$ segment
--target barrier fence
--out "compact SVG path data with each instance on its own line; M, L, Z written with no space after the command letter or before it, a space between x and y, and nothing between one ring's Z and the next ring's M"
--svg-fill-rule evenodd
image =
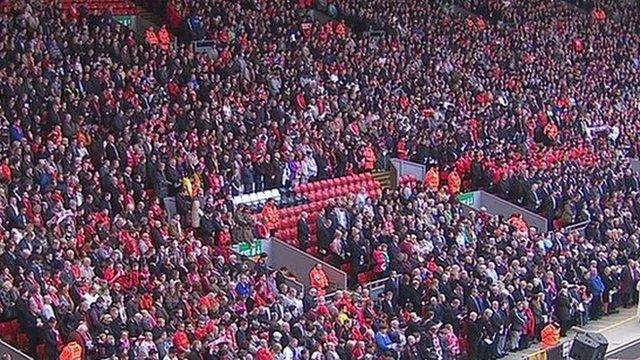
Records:
M309 273L314 266L319 263L323 265L323 269L329 279L331 290L344 289L347 287L347 274L343 271L313 256L275 238L269 239L259 239L251 243L234 244L231 250L240 255L245 256L254 261L263 253L267 255L267 266L276 269L284 267L296 276L298 283L305 287L309 287Z
M4 356L5 355L9 355L9 359L14 360L33 360L33 358L5 342L1 340L0 341L0 355Z
M500 215L507 218L514 214L520 214L528 225L537 228L538 231L545 232L548 230L546 218L509 202L482 190L459 194L457 199L463 204L467 206L467 211L470 208L478 211L483 208L491 215Z
M629 159L631 168L637 173L640 173L640 159L635 159L631 158Z
M426 172L426 167L425 165L409 161L393 158L389 160L392 176L392 187L395 188L398 186L398 179L403 176L408 175L413 175L415 179L421 182L424 181L425 176Z
M591 220L587 220L577 223L564 227L564 230L568 232L574 231L576 230L580 232L580 233L584 235L584 231L586 227L590 224Z
M549 348L540 350L532 353L525 356L524 359L529 360L564 360L569 359L569 354L573 340L570 340L565 342Z
M313 256L279 240L272 238L268 265L276 268L285 267L296 275L299 281L306 287L310 287L309 278L309 273L314 266L319 263L323 265L323 269L329 280L331 290L347 288L347 274L343 271Z

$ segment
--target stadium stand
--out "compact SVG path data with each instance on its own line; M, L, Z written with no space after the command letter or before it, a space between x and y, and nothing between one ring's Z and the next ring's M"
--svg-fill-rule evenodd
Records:
M146 1L146 5L161 11L182 41L173 44L164 26L139 35L116 21L116 15L135 13L135 5L127 1L56 2L5 0L0 8L0 118L3 140L0 174L0 338L37 358L230 359L492 359L539 344L543 327L564 336L568 329L638 303L640 184L627 159L639 157L640 144L638 127L640 67L638 4L628 1L599 1L596 5L539 0L502 2L479 0L448 2L404 0L338 1L325 2L192 0ZM300 293L285 281L296 275L232 253L231 245L273 235L348 272L350 288L330 293L321 265L306 274L314 285ZM469 210L455 199L462 191L483 189L546 217L550 231L539 232L517 217L506 218ZM428 166L426 182L403 176L392 189L377 179L392 157ZM379 278L384 283L381 295L372 296L365 284ZM205 40L210 51L196 52L190 42ZM587 221L584 230L569 226Z

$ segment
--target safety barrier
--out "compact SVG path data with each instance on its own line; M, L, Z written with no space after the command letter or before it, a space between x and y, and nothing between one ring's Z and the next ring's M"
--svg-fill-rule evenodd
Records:
M537 228L538 231L545 232L548 230L547 224L547 220L543 217L530 211L511 203L485 191L479 190L458 195L458 200L463 204L477 211L483 208L491 215L500 215L507 218L514 214L520 214L528 225Z
M581 222L580 222L564 227L564 230L567 232L578 231L582 234L584 234L584 229L590 224L591 220L586 220Z
M276 269L284 267L295 275L302 287L309 287L309 273L314 266L319 263L323 265L323 269L329 280L332 290L347 288L347 274L343 271L301 250L275 238L269 239L260 239L256 240L251 244L246 243L233 245L231 250L240 255L245 256L251 260L256 261L260 255L264 253L268 256L266 262L269 267ZM300 287L298 284L294 287Z
M27 355L26 354L7 343L1 340L0 341L0 355L9 355L10 360L33 360L33 358Z
M415 177L415 179L421 182L424 180L426 172L426 167L425 165L409 161L393 158L389 160L392 173L392 187L395 188L398 186L398 179L403 176L407 175L411 175Z
M569 359L569 354L573 340L570 340L565 342L549 348L540 350L524 356L524 359L529 360L564 360Z
M640 159L636 159L630 158L629 160L631 168L637 173L640 173Z
M384 278L376 280L373 281L366 284L365 283L365 287L369 292L369 294L372 299L377 299L379 295L383 293L384 292L385 284L389 278L390 277L384 277Z
M347 274L339 269L313 256L279 240L272 238L270 241L270 252L267 264L275 268L285 267L296 275L301 283L306 287L310 287L309 278L309 273L316 264L320 263L329 280L331 287L335 287L335 289L345 289L347 286Z

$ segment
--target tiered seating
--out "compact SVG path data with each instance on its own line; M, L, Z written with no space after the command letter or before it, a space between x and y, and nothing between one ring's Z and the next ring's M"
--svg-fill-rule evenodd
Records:
M78 10L83 6L87 8L90 12L99 11L97 12L102 13L109 9L117 16L126 15L135 15L138 13L138 9L132 1L128 0L63 0L61 3L63 10L69 10L73 5Z
M20 326L17 320L11 320L11 321L0 322L0 339L8 344L17 348L23 351L27 351L29 344L27 333L21 332ZM37 359L45 359L44 344L38 344L36 348L37 354Z
M280 191L276 189L254 193L248 194L244 194L236 196L232 199L234 205L238 205L242 204L250 206L263 205L267 200L272 199L278 201L281 197Z
M8 321L0 323L0 339L14 346L18 345L18 338L17 336L19 332L19 324L17 320Z
M399 177L398 180L398 186L401 186L408 185L413 188L415 185L416 180L417 180L415 176L411 174L407 175L404 175Z
M370 173L365 174L353 175L303 184L296 186L293 190L295 194L300 195L309 200L309 202L305 204L279 210L280 219L277 232L276 237L294 246L298 246L297 235L297 222L302 212L307 212L309 215L308 221L311 235L311 240L310 247L308 252L315 255L317 254L317 249L315 245L316 221L318 214L328 205L330 200L338 197L357 194L363 187L369 196L373 197L380 196L382 191L379 183L373 179Z

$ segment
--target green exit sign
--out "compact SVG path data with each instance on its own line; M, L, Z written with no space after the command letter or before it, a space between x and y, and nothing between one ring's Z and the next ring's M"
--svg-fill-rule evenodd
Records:
M117 22L127 27L131 27L132 23L132 16L127 15L123 15L121 16L116 16L115 19Z

